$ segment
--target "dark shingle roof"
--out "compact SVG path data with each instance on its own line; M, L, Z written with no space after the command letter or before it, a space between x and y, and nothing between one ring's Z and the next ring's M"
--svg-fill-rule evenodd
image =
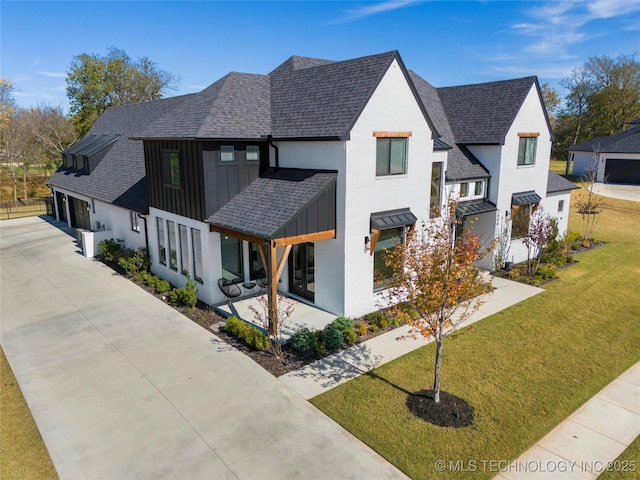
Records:
M444 109L437 89L413 72L410 72L410 76L415 86L416 90L434 125L441 136L434 145L434 148L438 149L441 143L451 146L448 155L446 178L447 181L456 181L473 178L485 178L489 176L488 172L480 162L466 147L458 145L447 116Z
M563 177L553 172L549 171L548 175L547 188L547 193L554 193L558 192L581 188L576 185Z
M144 213L148 210L143 146L142 142L133 140L128 137L139 132L141 127L150 123L179 105L191 96L187 95L142 103L109 108L101 115L84 139L71 146L67 151L81 151L85 148L90 149L97 138L113 139L115 135L120 135L103 158L88 176L68 170L57 171L49 181L50 185L116 205L120 207Z
M640 153L640 125L619 133L608 137L597 137L568 148L569 151L580 151L593 152L597 149L603 153Z
M273 239L320 231L335 229L335 186L338 172L283 168L267 171L234 197L219 210L206 220L207 223L245 233L266 239ZM316 215L311 218L299 218L305 216L305 209L325 193L326 204L324 210L325 216Z
M172 113L163 116L135 135L141 138L259 138L270 133L270 90L269 77L264 75L247 74L232 72L208 87L201 92L187 97Z
M318 137L346 139L352 127L392 62L396 60L402 65L398 52L393 51L385 53L338 62L292 57L270 73L271 83L272 133L275 138L289 138Z
M532 76L511 80L441 88L437 90L454 135L458 143L465 144L503 144L507 133L532 86L537 84L537 78Z

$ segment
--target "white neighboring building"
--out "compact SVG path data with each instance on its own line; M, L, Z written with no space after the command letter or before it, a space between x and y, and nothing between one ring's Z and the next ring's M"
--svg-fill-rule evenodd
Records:
M587 172L597 170L596 175L598 182L629 184L640 185L640 119L629 123L630 128L617 134L607 137L599 137L581 143L569 148L569 163L573 162L573 175L585 175Z
M199 299L213 305L226 299L218 283L244 285L257 292L256 282L267 278L272 284L262 287L294 296L337 315L359 316L377 309L381 284L374 284L374 270L383 271L382 250L402 241L408 228L437 215L450 190L460 197L459 215L475 219L474 228L486 240L494 239L515 214L521 216L541 203L552 215L562 199L568 212L571 183L548 172L551 134L536 77L438 89L406 69L397 51L338 62L293 56L268 75L230 73L198 94L107 110L88 135L120 135L106 155L84 176L68 157L67 170L57 173L51 183L57 195L71 195L92 204L85 228L96 229L96 222L135 248L135 238L144 238L151 255L153 272L181 287L189 274L197 282ZM134 164L142 170L129 178L129 187L112 192L109 181L122 182L120 168ZM138 148L137 153L122 163L104 163L118 145ZM145 192L134 208L122 202L124 193ZM145 223L139 235L130 233L131 211ZM515 237L510 251L515 262L527 259ZM116 121L120 116L133 119L125 131ZM83 150L82 140L67 152ZM487 258L482 266L491 270L493 261ZM113 205L111 211L98 205L102 202Z

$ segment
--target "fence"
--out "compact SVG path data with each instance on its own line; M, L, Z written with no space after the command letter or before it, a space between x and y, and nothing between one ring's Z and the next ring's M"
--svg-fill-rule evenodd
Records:
M0 220L12 219L31 216L48 215L54 217L53 198L46 198L44 199L32 200L25 204L19 202L17 205L12 203L7 203L0 205Z

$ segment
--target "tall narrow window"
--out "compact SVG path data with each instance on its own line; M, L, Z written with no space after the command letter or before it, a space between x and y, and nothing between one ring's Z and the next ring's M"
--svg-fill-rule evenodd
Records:
M169 267L174 270L178 271L178 264L176 244L176 238L175 223L172 221L167 221L168 240L169 260Z
M221 245L223 277L224 278L230 281L239 282L243 280L243 268L242 241L236 238L221 235Z
M460 196L461 198L466 197L468 196L469 190L469 184L466 182L464 182L460 184Z
M249 246L250 275L250 280L255 280L267 277L266 276L266 272L262 261L262 257L259 252L258 245L254 243L250 243Z
M537 204L524 204L522 205L516 205L512 206L511 217L512 222L511 239L516 239L524 237L528 235L531 216L534 211L535 211Z
M77 159L76 155L72 155L72 166L74 171L76 171L78 170L78 166Z
M201 282L203 281L203 267L202 254L201 235L201 231L193 228L191 229L192 241L193 263L193 277L196 281Z
M163 151L162 156L163 180L165 185L177 187L181 187L180 160L178 151Z
M90 173L89 168L89 160L87 156L83 156L83 166L84 174L88 174L87 175Z
M431 186L430 193L430 207L432 215L439 215L439 210L441 201L442 181L442 175L443 163L437 162L432 164Z
M477 181L475 182L475 186L474 195L477 196L482 195L483 193L483 182L481 181Z
M376 291L386 288L392 275L392 268L386 265L384 259L385 251L389 251L402 243L403 239L403 227L398 228L394 228L381 231L374 250L374 282L373 289Z
M157 222L158 247L159 261L160 264L166 265L166 248L164 226L164 219L160 218L156 218Z
M558 203L558 207L557 211L559 212L563 212L564 210L564 200L559 200Z
M140 232L140 227L138 219L137 213L133 211L130 211L131 229L133 231Z
M179 238L180 256L180 266L182 274L189 275L189 260L188 231L186 226L179 224L178 227Z
M535 163L537 140L537 136L521 136L519 140L519 144L518 159L517 163L519 166L526 165L534 165Z
M376 175L379 176L402 174L406 173L406 138L377 138L376 168Z

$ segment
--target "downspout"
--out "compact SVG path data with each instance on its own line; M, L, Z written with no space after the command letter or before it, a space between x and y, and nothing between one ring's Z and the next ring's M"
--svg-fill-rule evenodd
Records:
M272 136L270 133L267 138L269 146L270 146L274 149L275 153L275 168L279 170L279 148L273 143Z

